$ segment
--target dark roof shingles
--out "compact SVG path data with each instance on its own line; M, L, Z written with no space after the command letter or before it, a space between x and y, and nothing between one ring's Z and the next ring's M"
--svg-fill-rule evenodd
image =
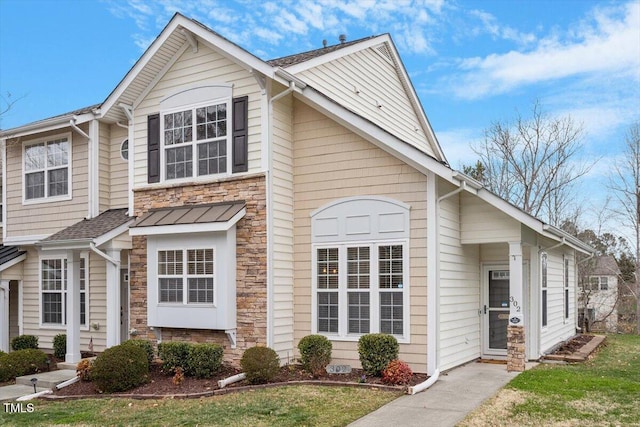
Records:
M287 56L266 61L270 65L276 67L287 67L301 63L309 60L341 49L376 37L374 36L371 36L360 39L321 48L305 52L303 52Z
M128 222L133 219L127 213L126 207L121 209L114 209L105 211L95 218L85 219L66 228L54 234L43 240L44 242L57 241L91 239L96 238L105 234Z
M5 264L26 253L25 251L21 251L17 246L6 246L0 244L0 266Z

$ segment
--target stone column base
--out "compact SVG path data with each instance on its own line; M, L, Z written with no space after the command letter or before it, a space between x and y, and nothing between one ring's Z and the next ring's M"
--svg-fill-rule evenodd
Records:
M523 326L509 325L507 331L507 370L510 372L523 372L525 369L525 330Z

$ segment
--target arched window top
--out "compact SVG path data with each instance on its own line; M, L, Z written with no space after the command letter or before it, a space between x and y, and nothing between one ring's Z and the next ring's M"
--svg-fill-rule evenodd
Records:
M410 233L409 221L410 217L410 206L402 202L390 198L378 196L361 196L341 199L336 200L316 210L311 213L312 223L312 239L313 243L349 241L400 239L408 238Z

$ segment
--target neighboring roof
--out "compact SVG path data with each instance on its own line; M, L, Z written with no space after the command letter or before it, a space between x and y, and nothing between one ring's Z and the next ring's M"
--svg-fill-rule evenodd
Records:
M273 59L265 61L270 65L276 67L286 67L301 63L309 60L338 50L376 37L377 36L370 36L364 38L321 48L305 52L298 53L283 57Z
M133 220L128 214L128 210L124 208L122 209L116 209L108 210L94 218L89 219L85 219L66 228L42 240L43 243L76 240L92 240L104 235Z
M177 207L153 209L141 216L131 228L175 225L198 224L222 222L226 222L230 220L244 209L246 205L245 201L236 201L234 202L228 202L200 205L193 205Z
M617 263L613 256L599 256L594 259L594 266L589 275L619 275L621 272Z
M10 246L0 245L0 271L4 269L4 265L9 263L26 254L26 251L22 251L16 246Z

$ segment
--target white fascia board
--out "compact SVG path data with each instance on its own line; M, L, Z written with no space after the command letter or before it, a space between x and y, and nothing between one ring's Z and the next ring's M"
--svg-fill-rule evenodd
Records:
M246 208L244 208L235 215L230 220L223 222L200 223L194 224L181 224L130 228L128 233L132 236L165 235L174 234L196 233L229 231L246 213Z
M415 147L389 133L368 120L349 110L318 92L312 88L308 87L303 90L294 92L299 100L321 112L348 129L361 136L380 148L410 165L420 172L425 173L432 171L439 176L455 185L459 185L459 181L453 178L453 170Z
M94 239L94 244L98 247L108 242L124 233L128 231L129 227L134 221L133 217L132 219L124 224L119 226L99 237Z
M28 236L7 237L3 243L5 246L28 246L33 245L44 239L50 235L30 235Z
M332 51L332 52L321 55L300 63L289 66L281 67L292 74L297 74L310 69L352 54L356 52L370 48L386 42L389 42L390 38L387 33L380 36L374 37L352 45Z
M0 272L4 271L13 266L25 260L27 256L27 254L25 253L1 265L0 266Z
M556 236L554 240L558 240L558 237L565 240L567 245L585 254L589 254L590 255L595 253L595 249L591 247L574 236L573 236L558 228L551 225L546 224L543 225L543 229L554 236Z
M64 240L42 241L36 243L36 246L39 246L43 251L56 250L88 249L93 241L93 239L70 239L68 240Z

